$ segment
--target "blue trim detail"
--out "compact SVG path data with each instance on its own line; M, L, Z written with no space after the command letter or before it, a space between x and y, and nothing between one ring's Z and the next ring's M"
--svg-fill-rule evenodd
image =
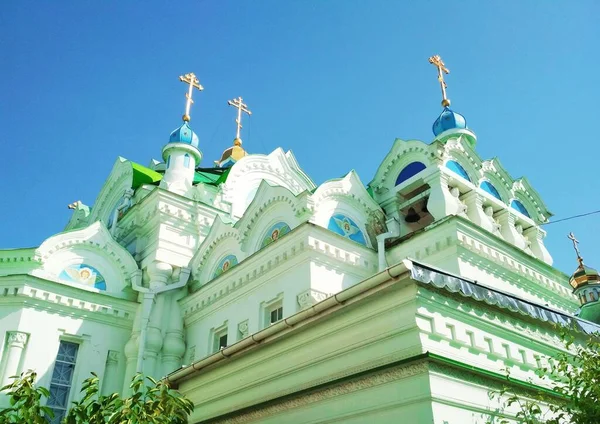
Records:
M496 188L488 181L482 181L479 187L489 194L501 201L503 201L503 200L500 195Z
M524 205L518 200L514 199L513 201L512 199L510 206L517 211L529 218L531 218L531 217Z
M420 172L427 167L421 162L416 161L409 164L405 167L401 171L398 176L395 184L396 186L402 183Z
M456 174L468 181L471 182L471 180L468 174L462 166L457 162L453 160L449 160L446 164L445 166Z

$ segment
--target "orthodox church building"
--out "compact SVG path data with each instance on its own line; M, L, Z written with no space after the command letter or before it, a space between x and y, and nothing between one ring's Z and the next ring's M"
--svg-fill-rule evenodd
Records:
M450 109L443 75L448 72L439 56L430 57L442 86L443 110L433 125L433 138L427 141L395 139L369 183L354 172L316 186L290 152L279 148L268 154L247 154L240 138L242 115L251 113L240 97L229 102L237 111L237 137L214 165L202 158L202 144L189 123L192 93L203 88L193 73L179 77L189 87L183 124L172 132L162 150L162 160L144 166L119 156L92 206L71 203L72 215L65 229L33 248L0 251L0 385L26 369L34 369L52 395L48 401L60 420L71 401L78 399L83 379L95 371L102 380L102 393L128 393L129 382L136 372L167 379L196 404L191 423L386 423L395 422L449 424L482 423L499 406L487 396L507 381L503 370L510 370L512 386L525 396L545 383L533 374L542 359L562 348L555 324L568 325L578 336L600 330L599 274L584 264L577 250L579 266L571 278L552 266L552 257L544 245L545 231L541 226L553 215L526 178L513 178L497 159L481 159L476 150L477 138L462 115ZM509 419L512 409L497 413Z

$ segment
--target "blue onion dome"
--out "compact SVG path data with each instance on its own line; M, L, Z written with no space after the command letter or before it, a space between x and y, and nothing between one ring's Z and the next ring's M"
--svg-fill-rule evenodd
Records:
M452 129L466 129L466 120L464 116L451 110L447 105L440 115L436 120L433 125L432 129L435 136L437 136L445 131Z
M170 136L169 143L183 143L188 144L198 149L199 140L198 136L193 132L188 123L189 122L184 122L181 126L172 132Z

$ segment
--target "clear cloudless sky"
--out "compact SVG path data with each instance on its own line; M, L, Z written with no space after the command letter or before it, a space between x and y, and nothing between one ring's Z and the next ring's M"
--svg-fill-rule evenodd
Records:
M431 125L441 111L436 71L426 58L439 53L452 73L446 78L453 109L465 115L469 126L478 136L477 150L483 158L498 157L513 177L526 175L554 214L554 220L599 209L599 139L600 1L426 1L342 0L168 1L4 1L0 9L0 142L2 157L0 208L0 248L32 247L63 229L71 214L66 205L78 199L92 206L118 155L146 165L158 157L171 131L180 125L186 86L178 81L179 74L195 72L206 90L195 96L191 125L199 136L206 167L232 142L235 133L234 110L225 101L241 95L254 113L243 129L244 146L250 153L268 153L279 146L293 151L304 170L319 184L355 169L366 185L396 138L432 141ZM567 232L574 230L587 263L600 267L600 214L547 226L547 244L558 268L569 274L577 267Z

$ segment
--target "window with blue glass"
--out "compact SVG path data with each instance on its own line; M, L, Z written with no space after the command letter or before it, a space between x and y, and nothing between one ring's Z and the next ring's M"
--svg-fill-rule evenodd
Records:
M189 154L186 153L184 156L184 167L187 168L189 167L190 163L190 158Z
M169 168L170 166L170 160L171 156L170 155L167 157L166 168Z
M457 162L453 160L451 160L446 163L446 167L456 174L460 176L466 180L470 182L471 180L468 174L462 166Z
M512 200L510 207L511 205L511 207L529 218L530 218L530 215L525 207L520 201L515 199L516 200Z
M421 162L416 161L409 164L404 168L402 170L399 174L396 181L395 185L398 185L402 183L420 172L427 167Z
M501 201L502 201L502 199L499 193L495 187L491 183L487 181L483 181L480 185L480 188L487 192L489 194Z
M51 394L46 404L54 411L54 417L51 421L52 424L59 424L66 414L68 407L69 397L79 344L60 340L59 348L55 363L49 390Z

